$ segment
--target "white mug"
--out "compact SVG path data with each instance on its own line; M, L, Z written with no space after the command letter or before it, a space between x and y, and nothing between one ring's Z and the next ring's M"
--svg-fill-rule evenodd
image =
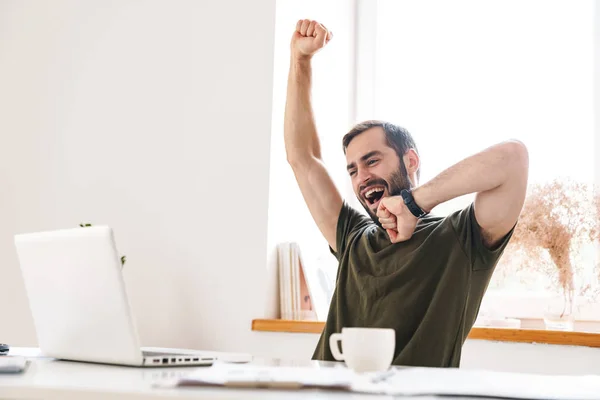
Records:
M381 328L342 328L342 332L331 334L329 341L330 349L334 358L339 361L345 361L346 365L356 372L378 372L388 370L392 362L395 349L395 332L393 329ZM342 347L342 351L339 351L338 342L341 342Z

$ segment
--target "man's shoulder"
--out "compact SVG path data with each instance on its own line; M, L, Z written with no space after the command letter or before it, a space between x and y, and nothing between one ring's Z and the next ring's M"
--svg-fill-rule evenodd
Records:
M471 206L469 205L445 214L430 214L424 217L419 220L415 229L414 237L423 242L428 238L433 239L442 239L447 244L460 246L460 237L459 233L462 226L467 225L471 214ZM432 243L438 241L433 240Z
M421 231L423 230L428 231L433 234L439 230L439 228L450 224L453 213L446 215L428 214L427 216L420 218L415 229L415 232Z
M441 226L451 226L455 228L459 224L468 222L473 216L473 203L470 203L465 206L451 211L446 214L430 214L420 219L417 225L417 228Z
M349 243L354 241L357 237L361 235L370 228L376 226L373 220L368 216L362 213L355 208L351 206L348 202L344 200L338 217L336 232L336 239L337 251L333 251L330 247L331 252L338 258L345 252Z
M359 225L363 226L370 225L376 225L372 218L364 213L344 200L339 216L339 221L347 221L354 225Z

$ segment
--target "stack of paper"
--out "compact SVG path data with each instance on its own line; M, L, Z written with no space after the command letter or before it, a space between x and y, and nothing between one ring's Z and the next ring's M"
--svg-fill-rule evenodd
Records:
M345 390L350 392L399 396L443 396L478 397L537 400L598 400L600 396L600 376L565 376L526 374L444 368L394 368L381 373L357 374L346 368L326 367L321 368L301 367L280 367L216 363L212 367L195 371L178 382L178 386L215 386L287 389L317 388L333 390Z
M318 388L339 389L350 390L355 375L349 370L344 368L328 368L322 369L306 367L271 367L248 365L242 367L225 364L216 363L211 368L201 369L179 380L179 386L213 386L246 387L281 388L289 389Z
M317 318L313 308L310 293L306 281L301 260L299 246L295 243L280 243L278 246L278 262L280 293L280 306L282 319L298 320L313 320Z

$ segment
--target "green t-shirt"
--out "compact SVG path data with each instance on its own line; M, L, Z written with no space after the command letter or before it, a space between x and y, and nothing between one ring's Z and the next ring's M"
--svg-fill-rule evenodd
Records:
M345 327L370 327L393 328L396 333L396 344L393 365L444 367L458 367L460 363L461 349L476 319L482 298L487 288L494 269L512 234L512 229L492 251L483 245L479 224L475 220L473 204L445 217L427 216L419 221L412 237L408 241L392 244L385 231L376 225L371 219L344 203L338 218L336 240L337 253L330 249L339 261L336 284L325 325L312 359L334 361L329 346L329 336Z

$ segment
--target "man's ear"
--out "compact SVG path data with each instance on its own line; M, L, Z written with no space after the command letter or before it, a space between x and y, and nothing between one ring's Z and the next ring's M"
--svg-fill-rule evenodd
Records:
M410 177L416 174L420 167L420 159L416 151L412 147L404 154L403 159L404 163L406 167L407 173Z

